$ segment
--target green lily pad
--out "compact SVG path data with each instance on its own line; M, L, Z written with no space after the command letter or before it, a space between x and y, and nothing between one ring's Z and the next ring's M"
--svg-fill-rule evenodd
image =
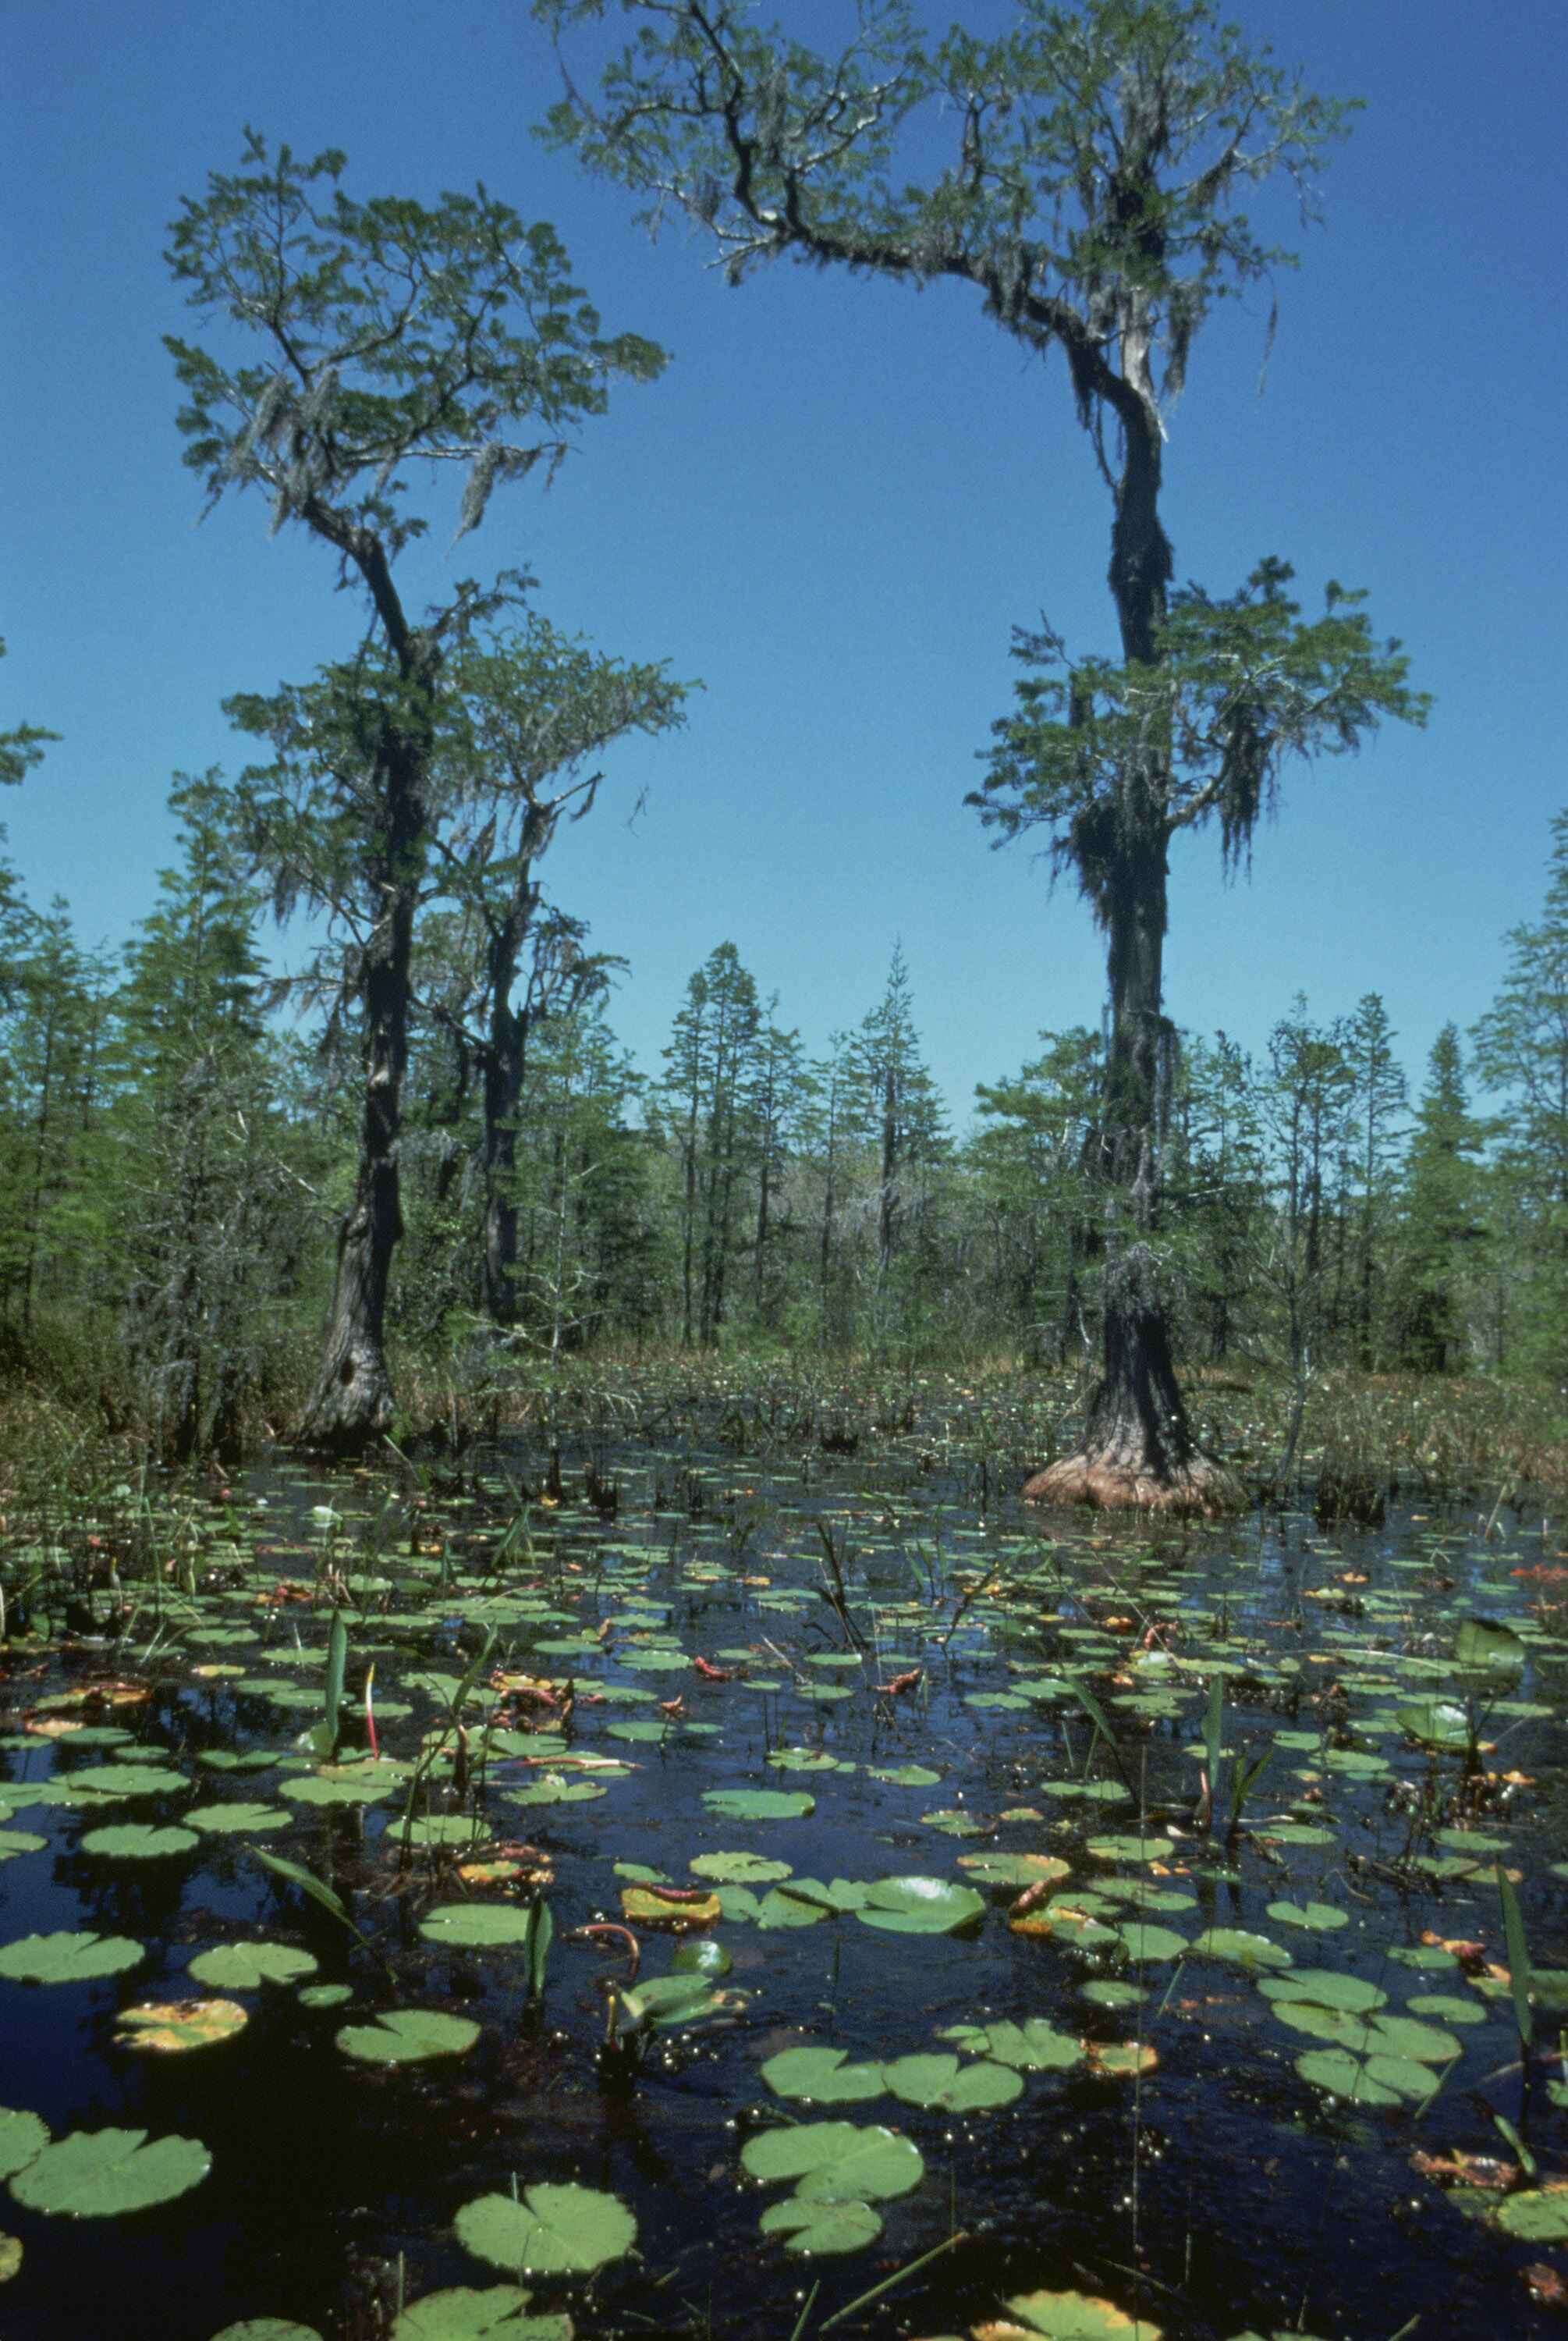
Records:
M145 1957L144 1946L129 1938L102 1937L90 1931L33 1934L0 1947L0 1978L40 1984L64 1984L93 1979L128 1970Z
M792 2254L813 2257L840 2255L861 2249L875 2240L883 2228L880 2215L865 2201L814 2202L792 2195L766 2207L758 2224L763 2235L786 2236L786 2249Z
M0 2107L0 2179L6 2178L33 2161L49 2142L48 2127L38 2116L29 2111Z
M346 2005L353 1997L352 1987L344 1983L324 1983L302 1987L297 1996L300 2006L311 2009L328 2009Z
M1022 2071L1067 2070L1083 2062L1085 2051L1080 2042L1061 2032L1044 2017L1030 2017L1020 2023L1006 2020L986 2026L982 2035L986 2052L992 2060Z
M865 1903L855 1913L862 1922L885 1930L918 1934L947 1934L972 1926L984 1917L986 1907L983 1898L968 1886L919 1875L908 1875L880 1879L869 1887Z
M284 1780L280 1786L278 1795L291 1802L317 1807L355 1806L373 1803L392 1795L408 1778L404 1766L368 1764L324 1771Z
M512 1947L527 1943L531 1929L530 1912L513 1906L476 1902L436 1906L420 1924L420 1932L428 1939L444 1947L466 1948Z
M164 1858L193 1850L201 1842L194 1832L177 1826L124 1825L107 1827L84 1833L79 1842L81 1851L104 1858Z
M1343 1928L1348 1922L1347 1914L1335 1907L1315 1901L1301 1906L1290 1901L1279 1901L1268 1904L1266 1913L1275 1922L1315 1932L1331 1932Z
M13 2197L31 2210L75 2217L113 2217L176 2198L202 2182L211 2167L211 2153L201 2141L174 2135L150 2142L145 2129L111 2129L76 2133L47 2147L10 2181Z
M74 1772L63 1784L68 1802L87 1801L99 1797L119 1798L174 1793L189 1786L184 1774L169 1767L143 1764L103 1764Z
M1256 1987L1264 1996L1274 2001L1309 2002L1326 2008L1367 2014L1385 2007L1388 1995L1372 1983L1350 1975L1323 1968L1295 1968L1288 1977L1265 1977Z
M336 2045L344 2054L365 2062L390 2065L418 2063L465 2055L480 2037L480 2026L471 2019L435 2010L400 2009L381 2013L369 2025L342 2027L336 2035Z
M1363 2105L1389 2106L1423 2100L1435 2090L1438 2079L1426 2066L1390 2057L1374 2056L1364 2060L1343 2047L1305 2053L1295 2059L1295 2069L1302 2077L1332 2095Z
M862 1882L836 1878L827 1883L812 1878L791 1878L781 1883L778 1890L781 1896L815 1905L826 1911L842 1915L864 1908L871 1889Z
M505 1801L516 1807L526 1808L588 1802L600 1798L608 1792L600 1781L547 1777L526 1788L507 1792Z
M1568 2239L1568 2183L1559 2182L1545 2187L1533 2189L1508 2196L1499 2204L1494 2215L1496 2224L1515 2238L1535 2242L1560 2243Z
M938 1784L942 1774L924 1765L914 1763L898 1767L869 1767L869 1777L890 1785L912 1788L926 1788Z
M1019 1888L1057 1881L1069 1875L1070 1864L1056 1856L989 1851L958 1856L957 1864L972 1878L983 1884Z
M1150 1923L1126 1922L1117 1926L1116 1930L1129 1957L1139 1962L1165 1962L1180 1957L1188 1948L1187 1939L1172 1929Z
M791 2101L823 2103L862 2101L883 2094L887 2087L882 2067L875 2063L849 2064L847 2050L817 2047L803 2047L779 2052L760 2067L762 2080L778 2095Z
M1017 2068L983 2059L965 2066L956 2055L927 2053L905 2056L882 2067L887 2087L904 2103L962 2114L989 2108L1012 2102L1022 2093L1023 2082Z
M211 2341L323 2341L319 2329L302 2325L293 2320L265 2316L243 2320L228 2326L211 2337Z
M431 2294L407 2306L392 2325L391 2341L571 2341L573 2328L571 2317L564 2314L537 2314L531 2309L529 2294L519 2286L510 2284L481 2288L454 2287Z
M683 1940L675 1946L671 1958L672 1971L681 1975L719 1977L729 1973L732 1965L731 1956L724 1945L713 1937Z
M1464 1708L1449 1701L1427 1700L1402 1705L1395 1710L1397 1724L1421 1745L1441 1752L1464 1751L1470 1741L1469 1721Z
M1136 2336L1136 2341L1162 2341L1161 2330L1144 2315L1135 2318L1107 2300L1074 2292L1038 2292L1009 2298L1006 2305L1010 2316L1020 2320L1027 2331L1048 2336L1048 2341L1124 2341L1124 2336Z
M918 2185L924 2170L922 2157L912 2142L882 2127L861 2127L845 2121L830 2121L762 2132L747 2140L740 2157L748 2174L764 2182L795 2179L799 2197L811 2202L878 2201L902 2195Z
M48 1843L47 1838L29 1832L0 1828L0 1863L27 1853L43 1850Z
M786 1878L791 1875L791 1865L751 1852L739 1851L700 1855L691 1859L688 1867L693 1875L717 1883L754 1885Z
M1511 1672L1522 1669L1527 1652L1524 1641L1512 1628L1476 1617L1461 1625L1455 1639L1454 1658L1456 1666L1467 1671Z
M806 1792L761 1789L721 1789L704 1792L703 1802L708 1810L724 1818L752 1821L809 1817L815 1809L815 1798Z
M229 1801L192 1808L184 1817L190 1828L215 1835L269 1833L290 1827L293 1817L284 1808L244 1801Z
M193 1979L218 1990L257 1989L264 1983L286 1985L315 1972L318 1963L312 1953L268 1939L218 1947L190 1960L188 1971Z
M520 2199L494 2193L471 2200L458 2211L454 2224L460 2242L474 2256L519 2277L530 2274L587 2274L630 2251L638 2230L634 2216L616 2196L578 2186L541 2184L523 2189Z
M1217 1957L1250 1969L1289 1967L1294 1963L1290 1953L1263 1935L1240 1928L1211 1928L1199 1936L1189 1948L1194 1956Z

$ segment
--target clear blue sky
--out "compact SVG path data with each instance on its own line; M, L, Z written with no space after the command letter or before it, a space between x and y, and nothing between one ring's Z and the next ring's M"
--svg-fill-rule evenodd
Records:
M608 330L642 330L673 353L659 384L621 389L550 489L511 487L449 563L442 531L410 586L526 563L546 615L610 651L705 679L685 732L613 752L597 811L562 840L548 868L554 896L633 966L611 1018L645 1070L654 1071L689 973L726 938L814 1052L874 1005L901 935L928 1061L962 1126L978 1081L1002 1079L1035 1051L1039 1030L1099 1019L1104 958L1084 907L1018 844L996 853L962 798L1011 689L1010 629L1047 613L1077 648L1110 647L1107 503L1058 364L1027 361L958 286L914 292L780 265L732 292L682 229L650 246L627 197L529 136L557 89L550 47L519 0L11 1L4 15L5 270L0 728L26 717L65 736L1 811L30 898L69 897L84 942L125 939L169 854L169 775L246 761L218 704L342 654L356 622L321 549L296 533L269 542L261 501L233 498L199 527L200 485L182 466L165 332L199 335L160 259L178 200L238 163L243 122L304 152L342 145L350 193L434 194L475 182L558 229ZM1327 576L1367 587L1375 630L1400 634L1437 707L1424 734L1394 727L1362 756L1293 771L1246 883L1222 885L1216 838L1179 842L1174 859L1166 1006L1180 1024L1260 1046L1299 988L1325 1018L1380 990L1414 1086L1438 1026L1484 1011L1503 970L1503 931L1539 911L1549 817L1562 802L1565 523L1562 431L1568 334L1562 272L1568 57L1559 2L1239 1L1231 14L1319 91L1367 101L1322 185L1326 224L1298 237L1304 265L1279 280L1280 324L1260 400L1266 296L1225 310L1201 337L1169 437L1167 515L1179 575L1229 592L1265 550L1291 560L1313 605ZM849 0L786 0L790 30L829 46L850 18ZM991 33L1013 17L1007 0L930 8Z

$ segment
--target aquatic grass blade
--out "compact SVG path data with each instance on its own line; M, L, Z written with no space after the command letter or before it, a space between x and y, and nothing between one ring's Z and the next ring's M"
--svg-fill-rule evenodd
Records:
M1528 2054L1533 2043L1533 2022L1531 2003L1532 1972L1522 1913L1515 1890L1500 1859L1494 1865L1503 1916L1505 1941L1508 1953L1511 1988L1517 2026L1523 2047Z

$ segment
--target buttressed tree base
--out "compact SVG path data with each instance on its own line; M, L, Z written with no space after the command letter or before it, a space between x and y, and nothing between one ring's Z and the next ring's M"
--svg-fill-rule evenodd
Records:
M1245 1508L1245 1491L1238 1478L1198 1446L1192 1434L1174 1371L1156 1262L1148 1246L1133 1246L1107 1273L1105 1320L1105 1372L1090 1401L1082 1446L1028 1479L1021 1492L1026 1502L1154 1510L1179 1516L1218 1517Z

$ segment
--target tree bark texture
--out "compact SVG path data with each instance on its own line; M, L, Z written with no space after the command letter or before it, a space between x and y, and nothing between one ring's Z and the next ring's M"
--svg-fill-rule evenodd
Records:
M383 1348L384 1316L392 1254L403 1230L400 1192L401 1101L407 1060L412 949L424 826L422 743L409 732L388 726L379 747L383 813L372 868L373 893L381 911L361 951L359 988L364 1017L365 1083L355 1195L340 1228L334 1290L319 1377L299 1434L304 1445L337 1455L358 1454L392 1426L393 1394Z
M1083 1442L1074 1453L1030 1477L1022 1492L1027 1501L1054 1505L1078 1503L1104 1509L1126 1508L1211 1517L1239 1508L1243 1491L1229 1472L1200 1450L1190 1429L1171 1360L1166 1304L1158 1268L1151 1249L1142 1243L1130 1246L1107 1270L1105 1287L1103 1375L1091 1399Z

